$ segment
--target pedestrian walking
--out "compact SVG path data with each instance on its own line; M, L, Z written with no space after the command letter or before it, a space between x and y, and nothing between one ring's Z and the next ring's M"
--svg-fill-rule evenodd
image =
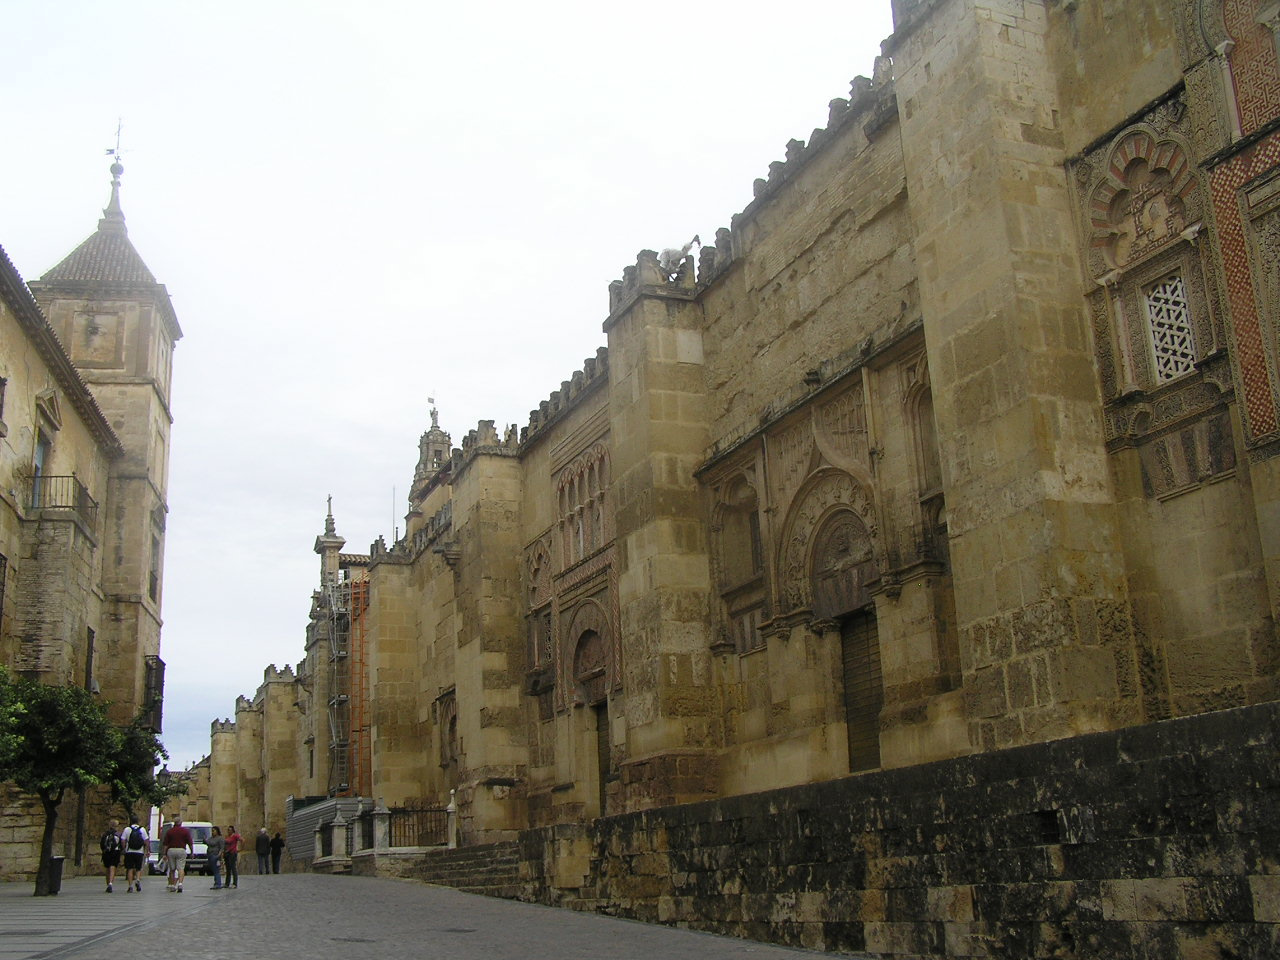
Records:
M238 888L238 856L243 840L242 836L236 832L234 825L229 825L225 839L224 859L226 867L226 886L232 888Z
M207 862L213 876L213 885L211 889L218 890L223 888L222 875L222 859L226 844L226 840L222 835L219 827L213 825L210 836L206 842Z
M257 858L257 863L258 867L257 871L260 876L269 872L270 841L266 827L261 827L255 839L255 851Z
M270 843L272 874L279 874L282 854L285 843L280 832L276 832Z
M106 886L105 893L113 893L113 883L116 871L120 864L122 843L119 832L119 825L117 820L111 819L106 830L100 839L100 847L103 865L106 877Z
M185 865L188 852L194 854L193 838L189 830L183 826L180 818L175 818L174 822L165 833L162 840L162 850L166 858L168 869L168 891L182 893L185 875Z
M137 816L131 818L130 827L121 835L124 849L123 857L126 874L126 893L141 892L140 878L143 874L149 843L149 837L147 831L139 825Z

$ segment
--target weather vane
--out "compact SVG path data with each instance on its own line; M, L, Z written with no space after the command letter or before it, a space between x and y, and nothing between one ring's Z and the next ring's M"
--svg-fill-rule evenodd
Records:
M114 157L118 163L121 157L121 149L120 145L122 126L122 118L118 118L115 142L115 147L106 149L105 154Z

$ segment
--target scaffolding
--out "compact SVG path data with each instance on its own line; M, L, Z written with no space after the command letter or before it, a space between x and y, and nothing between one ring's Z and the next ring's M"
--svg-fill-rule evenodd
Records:
M369 727L366 707L368 686L365 638L365 615L368 605L368 581L362 570L358 577L352 577L350 568L341 568L325 589L329 634L329 674L327 711L329 730L328 794L333 797L368 795L371 787L371 766L369 756Z

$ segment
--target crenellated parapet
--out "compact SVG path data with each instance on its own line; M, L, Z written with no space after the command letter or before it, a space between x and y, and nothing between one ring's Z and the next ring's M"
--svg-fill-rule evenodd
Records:
M753 185L754 201L747 209L733 218L735 228L739 217L746 215L762 200L773 195L782 185L794 177L823 146L850 123L861 122L864 136L869 140L896 114L897 106L892 83L892 62L889 57L876 57L872 78L857 76L851 82L849 99L837 98L829 102L828 126L812 130L809 141L793 139L787 143L784 159L770 163L768 177L755 180Z
M281 682L294 682L296 678L292 666L287 664L282 668L277 668L273 662L264 669L264 683Z
M494 420L483 420L478 423L477 428L469 431L463 439L461 451L463 465L470 463L478 455L514 456L518 455L518 439L514 425L508 427L501 437L497 433Z
M215 736L219 734L234 734L236 729L236 725L234 721L226 718L222 719L215 719L211 724L211 736Z
M863 135L870 141L883 126L896 116L897 104L893 88L891 58L876 57L872 78L857 76L851 82L849 99L839 98L830 101L827 127L813 129L808 142L794 138L786 144L784 158L770 163L768 176L754 181L752 202L731 220L731 227L716 230L714 245L701 245L696 258L689 253L692 243L681 250L640 251L635 264L624 268L622 278L609 284L609 316L605 329L640 296L663 296L676 299L692 299L698 289L709 285L727 270L741 251L737 236L742 219L748 218L786 183L794 178L825 145L852 123L861 123Z
M239 695L236 700L235 711L237 715L243 712L250 711L255 708L255 702L244 695Z
M562 381L560 390L552 392L547 400L542 401L537 409L531 411L528 425L520 431L519 443L523 444L560 417L566 411L576 405L580 398L601 384L607 382L609 365L607 347L600 347L594 356L585 360L582 369L575 371L569 380ZM653 262L656 270L657 255L653 253Z
M406 535L390 548L385 548L379 559L395 558L407 562L417 558L422 552L440 542L448 540L448 535L452 528L452 501L448 501L420 528L412 536Z

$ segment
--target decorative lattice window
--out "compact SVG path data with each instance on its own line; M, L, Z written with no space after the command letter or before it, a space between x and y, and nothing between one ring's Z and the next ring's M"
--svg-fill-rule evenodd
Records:
M1164 278L1147 289L1144 299L1144 306L1150 332L1155 366L1155 378L1158 383L1169 381L1193 371L1196 359L1189 307L1184 282L1180 274L1174 274Z

